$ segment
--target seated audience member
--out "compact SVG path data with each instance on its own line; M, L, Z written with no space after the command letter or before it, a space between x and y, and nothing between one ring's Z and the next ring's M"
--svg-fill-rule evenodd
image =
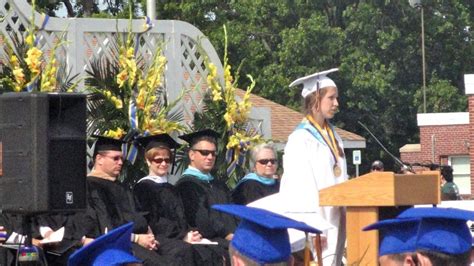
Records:
M159 243L156 239L144 216L136 210L135 201L132 192L120 183L117 179L121 171L123 163L123 155L121 149L122 141L104 137L98 137L95 147L93 156L94 168L87 177L87 183L88 189L87 202L88 206L84 222L85 236L84 243L88 243L92 240L113 229L130 222L134 223L133 229L132 248L134 255L143 261L144 265L192 265L193 261L193 256L192 249L183 242L170 245L167 243Z
M69 257L81 244L83 233L82 226L79 221L83 214L79 212L75 213L56 213L52 212L35 216L32 221L33 231L33 244L39 247L41 247L44 252L48 264L53 265L66 265ZM60 240L58 238L56 238L62 236Z
M248 174L239 181L232 193L232 199L234 203L244 205L264 197L279 192L279 182L274 177L276 173L278 164L277 165L276 152L271 144L260 144L251 149L250 164L253 169L253 172Z
M293 259L291 255L291 247L287 228L293 228L302 231L320 234L321 231L308 225L268 211L261 209L239 205L214 205L213 208L219 211L227 213L241 218L241 221L234 234L229 250L232 265L246 266L255 265L293 265Z
M379 160L376 160L372 163L371 168L371 172L382 171L384 171L384 166L383 162Z
M131 246L131 239L133 227L133 223L128 223L117 228L97 238L89 244L78 250L73 254L71 256L68 261L68 266L81 266L122 265L141 265L141 261L137 258L133 256Z
M229 242L232 238L236 225L235 219L231 216L211 209L211 206L215 204L227 204L231 202L228 189L225 183L219 181L210 174L215 164L217 151L217 141L218 133L209 129L181 136L179 137L189 143L189 149L188 154L190 162L189 166L183 173L176 185L184 206L185 216L188 224L200 232L203 237L218 242L220 246L227 248Z
M458 187L457 186L453 181L453 168L450 166L442 166L441 171L441 199L444 200L460 200L459 191Z
M422 265L445 266L466 265L470 265L470 254L472 243L472 238L467 224L467 220L474 220L474 212L449 208L410 208L402 213L394 219L384 220L368 226L363 230L379 230L382 238L379 250L379 261L380 265Z
M185 217L183 204L176 188L168 182L168 173L170 166L174 161L174 155L172 151L179 147L179 144L172 139L168 134L160 134L137 139L138 143L143 147L145 160L149 168L149 174L138 181L134 188L134 193L139 202L139 209L147 213L146 217L149 224L161 244L172 239L175 241L184 241L190 243L203 243L201 234L195 230L191 230L188 226ZM199 265L211 265L218 264L222 265L223 255L227 252L223 248L211 246L197 245L193 247L200 256L195 256L195 262Z
M174 158L172 150L176 149L180 145L167 134L156 135L144 137L137 140L144 149L144 155L149 171L148 175L140 179L134 187L134 193L139 202L139 206L142 211L147 212L146 218L155 234L164 236L168 238L177 238L182 239L188 242L197 241L201 239L199 232L195 231L187 231L187 225L184 215L184 211L181 200L175 187L168 182L168 172Z

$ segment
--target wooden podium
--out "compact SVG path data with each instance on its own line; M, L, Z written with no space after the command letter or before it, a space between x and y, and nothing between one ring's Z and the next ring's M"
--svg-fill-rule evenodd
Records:
M362 228L379 220L379 207L388 206L401 206L421 204L440 204L440 176L438 171L428 171L421 174L395 174L392 172L373 172L334 186L320 190L319 194L320 206L347 206L346 220L347 242L347 259L348 265L378 265L377 259L378 253L378 230L363 232Z

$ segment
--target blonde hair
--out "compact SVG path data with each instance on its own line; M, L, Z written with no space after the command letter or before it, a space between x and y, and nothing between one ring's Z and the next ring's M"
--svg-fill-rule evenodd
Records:
M169 147L168 147L164 145L162 146L160 146L152 148L145 152L145 158L148 162L149 161L153 160L160 150L164 150L168 151L169 156L172 157L173 154L172 153Z

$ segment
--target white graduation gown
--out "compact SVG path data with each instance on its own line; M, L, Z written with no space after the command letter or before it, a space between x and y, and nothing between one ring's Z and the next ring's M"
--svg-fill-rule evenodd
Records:
M334 229L325 230L323 233L327 238L328 244L328 248L323 250L323 261L324 265L340 265L345 245L345 209L341 207L319 207L319 190L329 187L347 180L347 168L345 158L338 158L338 164L342 171L341 177L335 177L333 173L334 159L329 147L315 138L311 133L304 129L296 129L289 137L285 149L283 157L283 165L284 171L280 187L280 193L284 203L284 207L287 212L305 213L312 212L318 213L327 221L334 226ZM342 150L342 140L335 132L335 136Z

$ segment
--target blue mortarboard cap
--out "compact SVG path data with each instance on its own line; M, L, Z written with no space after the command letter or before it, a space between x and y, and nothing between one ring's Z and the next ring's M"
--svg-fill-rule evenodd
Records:
M405 219L399 218L395 219L391 219L385 220L375 223L363 228L364 231L373 230L379 230L381 236L381 240L379 250L379 256L391 254L396 254L408 252L414 252L416 249L416 238L420 221L420 219L416 218L407 218Z
M474 212L472 211L465 210L453 208L449 208L427 207L422 207L420 208L411 208L406 210L396 217L399 218L438 218L454 220L459 220L466 221L470 220L474 221Z
M83 266L90 265L96 266L103 265L121 265L127 263L140 263L142 262L131 254L131 235L133 227L133 223L128 223L113 230L106 234L99 237L89 244L73 253L68 260L68 266L74 266L79 265Z
M242 218L241 222L235 232L231 243L235 249L245 256L250 258L261 264L282 262L288 260L291 254L291 248L287 229L292 228L306 232L321 233L321 231L304 223L296 221L272 212L266 210L240 205L213 205L212 208Z
M470 250L472 245L472 237L467 222L469 220L474 220L474 212L452 208L410 208L399 215L400 218L421 218L417 239L417 249L427 250L451 254L461 254Z

